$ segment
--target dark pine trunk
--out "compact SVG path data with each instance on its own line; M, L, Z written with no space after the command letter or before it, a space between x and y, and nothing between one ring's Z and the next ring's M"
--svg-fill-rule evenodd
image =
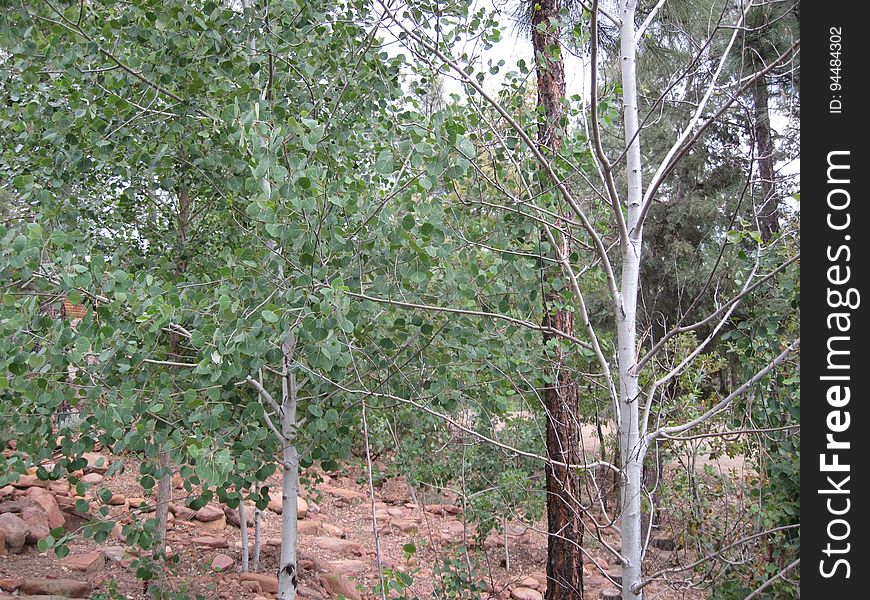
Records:
M769 111L769 93L766 82L763 77L756 80L751 88L754 118L753 128L760 194L759 207L759 223L761 238L766 242L770 240L775 233L779 232L779 211L778 200L776 196L773 148Z
M582 558L583 524L581 518L579 476L574 470L549 465L546 470L548 541L547 573L548 581L546 600L577 600L583 597L583 562ZM563 144L563 103L565 96L565 78L560 39L560 0L536 0L532 16L532 41L535 54L538 104L544 117L539 124L537 144L545 154L553 158ZM546 355L550 365L550 384L544 391L547 420L546 435L548 458L566 464L579 464L581 460L577 387L567 366L562 352L547 350ZM573 336L575 332L574 316L572 312L556 310L553 304L565 282L557 270L544 270L544 325ZM570 240L561 235L554 250L558 256L570 256ZM544 334L545 345L554 335Z

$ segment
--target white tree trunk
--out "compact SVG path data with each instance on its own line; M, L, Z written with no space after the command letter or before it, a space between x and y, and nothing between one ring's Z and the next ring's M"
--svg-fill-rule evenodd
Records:
M156 550L162 554L165 552L169 505L172 500L172 465L171 456L165 445L162 445L158 451L158 459L160 469L165 471L158 480L158 485L156 503L156 512L158 543Z
M637 361L636 316L642 244L641 208L643 200L642 177L642 159L640 147L636 68L636 31L634 23L636 0L626 0L622 7L620 41L620 55L623 95L624 127L627 167L627 226L629 234L622 247L621 295L617 318L618 358L620 407L618 429L621 461L624 472L621 499L621 518L620 525L622 553L626 560L622 570L622 600L639 600L642 596L631 591L632 587L641 580L642 544L641 500L642 494L642 464L644 455L639 427L639 414L640 392L638 377L633 368Z
M252 569L254 572L258 572L259 568L261 544L261 510L255 506L254 513L254 542L252 562ZM255 492L259 492L259 483L255 487Z
M241 560L241 572L244 573L248 572L249 568L249 556L248 533L246 519L246 514L244 502L244 494L242 494L242 498L239 504L238 511L240 525L242 549Z
M295 374L291 372L291 364L295 343L292 334L281 344L284 355L284 374L282 384L282 400L280 420L281 432L285 439L283 453L282 518L282 538L278 577L278 600L295 600L297 588L297 507L298 485L298 456L294 441L295 437L297 395Z

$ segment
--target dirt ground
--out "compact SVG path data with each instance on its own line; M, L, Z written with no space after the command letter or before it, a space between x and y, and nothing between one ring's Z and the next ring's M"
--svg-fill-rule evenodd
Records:
M380 577L376 562L379 550L383 571L388 577L391 570L404 571L415 578L407 597L448 597L434 592L451 574L441 568L446 558L454 558L457 571L467 572L469 563L478 566L473 578L484 583L482 597L521 600L539 600L545 588L546 548L545 523L510 522L507 535L491 535L481 547L473 544L473 527L463 522L462 512L453 507L453 497L429 498L426 506L413 503L407 484L398 479L386 480L370 498L367 488L358 484L360 472L322 474L326 482L301 493L308 503L308 514L298 522L307 529L299 537L300 596L320 600L336 595L323 581L329 573L348 576L362 597L374 597ZM174 517L169 524L167 539L171 553L178 558L165 582L174 591L207 598L268 599L272 594L240 579L241 530L230 524L206 523ZM78 540L69 544L71 558L99 549L107 559L88 573L70 569L65 562L28 544L21 553L0 557L0 579L43 578L65 578L90 582L94 595L135 600L149 597L134 572L133 555L125 551L124 542L114 535L102 543ZM586 537L589 562L584 565L586 597L597 600L619 572L611 554L591 534ZM95 495L104 487L126 499L144 497L138 481L138 463L127 459L124 471L104 479L87 494L94 510L100 505ZM274 576L277 567L281 516L272 510L262 511L262 550L259 572ZM700 599L706 596L702 592L673 589L659 583L646 588L648 600ZM651 572L668 566L674 554L650 547L644 570ZM111 516L120 519L149 519L154 513L138 515L128 502L110 508ZM223 572L216 572L211 563L219 554L232 559L232 565ZM602 540L618 548L619 542L616 530L601 530ZM413 542L417 551L409 562L405 560L403 545ZM173 503L183 507L186 491L175 488ZM227 546L215 548L199 544L201 536L212 536L211 544ZM248 528L249 543L253 544L254 528ZM377 536L373 527L373 514L378 520ZM10 497L23 496L20 488ZM352 543L330 542L327 537ZM279 484L276 474L273 489Z

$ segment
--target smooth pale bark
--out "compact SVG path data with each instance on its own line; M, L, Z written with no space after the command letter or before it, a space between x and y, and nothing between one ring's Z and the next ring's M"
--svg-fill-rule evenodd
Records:
M282 399L280 421L281 432L284 439L283 457L282 502L282 538L278 576L278 600L294 600L297 592L297 509L298 483L298 456L294 441L295 437L297 396L295 374L290 370L295 343L290 333L282 344L284 356L284 371L282 383Z
M163 472L158 481L158 486L155 511L156 513L158 542L157 551L162 554L165 553L166 537L169 504L172 502L172 465L171 456L168 450L163 445L158 453L158 459L160 468Z
M638 377L633 368L637 361L637 305L642 245L641 209L643 200L642 159L640 144L636 64L635 0L629 0L622 5L620 33L620 56L623 102L624 137L626 146L627 216L628 239L622 243L621 295L617 315L617 332L620 406L618 428L621 461L624 471L624 478L621 490L621 511L620 526L622 554L626 559L622 569L623 600L640 600L642 593L633 593L632 586L641 580L642 564L642 523L641 519L642 467L645 452L640 434L639 419L640 391Z
M238 511L240 525L242 549L241 558L241 572L248 572L249 568L249 558L248 533L246 519L246 511L243 497L239 504Z
M258 572L259 568L261 544L261 518L262 512L259 508L255 506L254 519L254 542L252 562L252 568L254 572ZM259 492L259 485L255 485L255 492Z

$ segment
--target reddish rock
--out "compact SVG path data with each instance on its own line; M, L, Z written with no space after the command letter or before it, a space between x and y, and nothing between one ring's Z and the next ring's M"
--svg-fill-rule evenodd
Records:
M50 536L50 528L48 523L48 519L44 511L39 506L28 506L21 511L20 515L21 519L27 523L29 530L26 536L26 543L31 544L35 544L41 539Z
M113 494L106 504L113 506L123 506L127 501L126 497L122 494Z
M328 535L332 537L342 538L346 537L346 533L340 528L336 526L329 523L322 523L323 531Z
M20 587L24 580L20 578L10 578L6 579L0 579L0 590L10 592L16 591Z
M335 573L323 573L319 575L319 580L322 587L333 597L343 596L349 600L361 600L361 596L354 583L344 575Z
M542 587L541 583L537 579L533 577L529 576L522 580L519 584L520 587L524 587L534 589L540 591Z
M25 544L29 528L28 524L17 515L10 513L0 514L0 530L5 540L5 546L8 552L15 554L20 553Z
M183 520L192 520L197 512L188 507L180 505L169 504L168 511L176 517Z
M231 568L234 564L234 560L229 556L225 554L217 554L213 559L211 563L211 569L218 571L226 571Z
M344 555L350 555L360 557L365 554L365 549L359 544L353 541L330 537L319 537L315 539L315 545L320 549Z
M610 588L602 591L599 597L602 600L621 600L622 596L621 591L615 588Z
M241 580L240 584L242 588L253 593L258 594L262 593L262 589L259 582L255 581L245 580Z
M30 488L28 491L28 496L42 507L48 519L48 523L51 529L64 526L65 519L53 494L45 489L39 488Z
M311 600L324 600L325 596L317 589L304 585L299 585L297 591L297 595L303 598L307 598Z
M277 514L282 514L283 510L283 498L281 492L270 492L270 499L267 508ZM297 519L302 519L307 515L309 508L307 501L297 495Z
M328 570L335 573L346 576L352 576L364 574L369 568L369 564L363 561L350 559L344 560L331 561L325 565Z
M129 502L130 509L138 511L142 513L149 513L155 511L155 506L147 502L145 498L139 497L130 497L126 500Z
M49 483L48 489L55 494L64 495L68 494L71 488L70 484L64 480L58 481L53 481Z
M350 502L365 499L366 495L358 491L344 488L340 488L327 485L321 485L319 489L336 498Z
M228 543L226 539L212 536L199 536L201 537L196 537L191 540L194 544L208 547L213 548L228 548Z
M515 587L511 592L511 597L514 600L542 600L543 597L541 593L534 589L523 587Z
M87 452L82 455L87 460L87 464L84 470L87 473L94 473L105 474L109 467L110 461L108 457L98 452Z
M274 594L278 593L278 580L277 576L255 573L242 573L239 579L243 582L248 581L257 582L260 586L262 592Z
M240 521L238 508L234 509L224 505L223 510L227 522L237 528L241 528L241 521ZM251 528L254 524L254 520L253 509L245 505L245 513L246 525Z
M315 520L304 520L297 523L297 531L299 535L322 535L324 532L323 524L319 521Z
M24 579L19 587L19 591L24 594L33 595L51 595L64 596L68 598L87 598L90 592L90 583L67 579Z
M100 551L94 551L83 554L75 555L69 555L60 561L63 566L75 571L90 573L98 570L105 566L106 560L105 555Z
M209 522L216 521L224 517L224 511L219 507L212 505L206 505L195 512L195 519L202 522Z
M407 519L393 519L390 523L391 526L395 528L404 533L410 533L416 531L419 525L414 521Z
M193 521L193 523L199 530L207 532L218 532L223 531L226 527L227 522L225 516L222 514L217 520L205 522L197 520Z
M36 487L44 488L49 486L49 481L40 480L36 475L30 474L22 474L18 480L12 483L13 486L20 489L26 489Z
M4 557L8 555L8 552L6 548L5 533L0 529L0 557Z
M87 484L95 485L99 484L103 481L104 477L101 473L89 473L84 475L80 479L81 481Z

